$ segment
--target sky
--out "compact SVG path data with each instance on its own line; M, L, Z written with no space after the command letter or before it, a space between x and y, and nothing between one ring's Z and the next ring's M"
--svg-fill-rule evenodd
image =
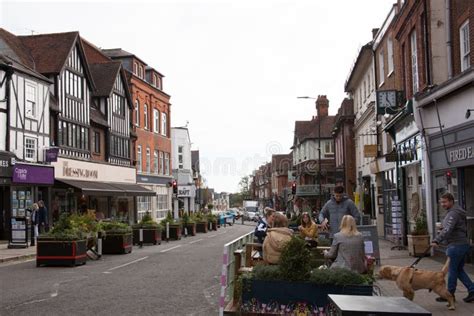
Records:
M14 1L0 0L0 26L17 35L77 31L87 40L102 48L121 48L134 54L164 75L164 91L171 95L171 126L182 126L188 124L193 149L200 149L201 171L208 185L217 191L236 192L241 178L271 159L271 154L288 154L293 141L294 121L310 119L316 112L314 100L297 99L298 96L311 96L326 95L330 102L329 113L334 115L345 96L344 84L354 63L360 47L372 39L371 29L381 27L395 0L221 0L91 1Z

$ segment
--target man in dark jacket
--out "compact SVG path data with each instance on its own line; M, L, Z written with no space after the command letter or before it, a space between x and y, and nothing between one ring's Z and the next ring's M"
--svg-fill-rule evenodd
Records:
M321 225L322 229L327 229L329 224L330 235L331 237L339 231L340 224L343 216L346 215L350 215L355 218L356 224L360 224L361 217L359 212L353 201L344 195L344 186L336 186L334 190L334 195L323 207L320 213L319 218Z
M447 287L448 291L454 295L457 285L457 279L459 279L467 289L469 293L463 300L466 302L470 302L474 301L474 285L468 275L464 270L464 265L466 257L470 250L470 245L467 236L467 228L466 211L456 204L455 206L454 197L451 193L444 193L441 197L440 201L441 205L447 212L446 217L444 218L441 231L431 244L433 247L437 247L441 242L447 243L447 247L446 254L449 258L448 281ZM445 301L442 299L437 297L437 301Z
M45 205L43 200L41 200L37 202L38 206L39 206L37 218L37 224L39 229L39 233L43 233L47 232L48 226L48 216L47 209Z
M264 239L265 239L266 235L267 228L271 226L273 222L274 210L268 207L264 209L264 217L259 219L259 220L255 229L255 233L254 234L256 238L257 238L259 243L263 243Z

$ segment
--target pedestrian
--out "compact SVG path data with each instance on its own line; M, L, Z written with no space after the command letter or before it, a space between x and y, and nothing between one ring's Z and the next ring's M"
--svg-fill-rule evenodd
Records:
M340 227L343 216L347 215L351 215L355 220L358 225L360 222L361 217L359 212L353 201L344 195L344 186L336 186L334 189L334 194L332 198L324 205L320 213L319 219L321 223L321 227L325 230L327 230L329 225L330 236L331 237L338 232Z
M34 246L37 238L39 234L38 233L38 210L39 208L37 203L33 203L31 207L31 213L30 217L31 221L31 246Z
M448 270L448 279L447 288L450 293L454 296L457 285L458 278L468 290L468 296L463 299L466 303L474 301L474 285L464 268L466 257L470 251L470 245L467 236L467 226L466 211L459 206L455 204L454 196L451 193L447 192L441 195L440 204L447 212L442 224L442 229L438 235L430 245L435 248L441 243L447 243L446 255L449 259ZM447 301L439 296L436 300L441 302Z
M275 211L271 208L267 207L264 210L264 216L259 218L257 225L255 229L255 234L254 234L257 239L259 243L263 243L264 240L266 236L267 228L273 224L273 219Z
M38 220L37 224L39 229L39 233L42 234L48 231L48 216L47 209L45 205L43 200L39 200L37 203L39 208L38 211Z
M318 225L313 221L308 212L303 212L301 220L301 224L298 228L301 237L304 238L307 243L309 247L317 247L318 229Z
M345 268L358 273L365 273L367 270L365 255L364 239L361 233L357 229L356 222L353 216L349 215L343 215L339 232L334 235L332 244L329 251L325 250L323 255L327 259L335 259L330 268L337 268L335 267Z
M272 227L267 229L266 237L263 242L263 258L264 262L271 264L278 264L280 259L281 254L284 247L291 239L293 232L292 230L288 228L288 219L283 215L278 213L274 213Z

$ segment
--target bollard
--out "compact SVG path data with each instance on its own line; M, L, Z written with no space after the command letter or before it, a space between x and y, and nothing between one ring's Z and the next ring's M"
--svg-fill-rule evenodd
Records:
M227 221L227 217L224 217L224 227L226 227Z
M102 255L102 235L103 234L99 233L97 243L97 252L99 257L103 256Z
M143 230L141 227L139 230L139 243L141 249L143 246Z
M169 222L167 222L166 225L166 240L168 243L169 239Z
M212 231L212 223L210 220L209 225L209 231Z
M186 238L188 235L188 231L186 226L184 229L184 234Z

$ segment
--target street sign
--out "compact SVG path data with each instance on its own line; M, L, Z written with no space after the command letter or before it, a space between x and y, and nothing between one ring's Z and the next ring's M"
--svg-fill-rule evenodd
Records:
M364 145L364 157L367 158L376 158L378 154L378 146L376 145Z
M319 186L317 185L298 185L296 191L296 195L299 196L315 196L319 195Z

